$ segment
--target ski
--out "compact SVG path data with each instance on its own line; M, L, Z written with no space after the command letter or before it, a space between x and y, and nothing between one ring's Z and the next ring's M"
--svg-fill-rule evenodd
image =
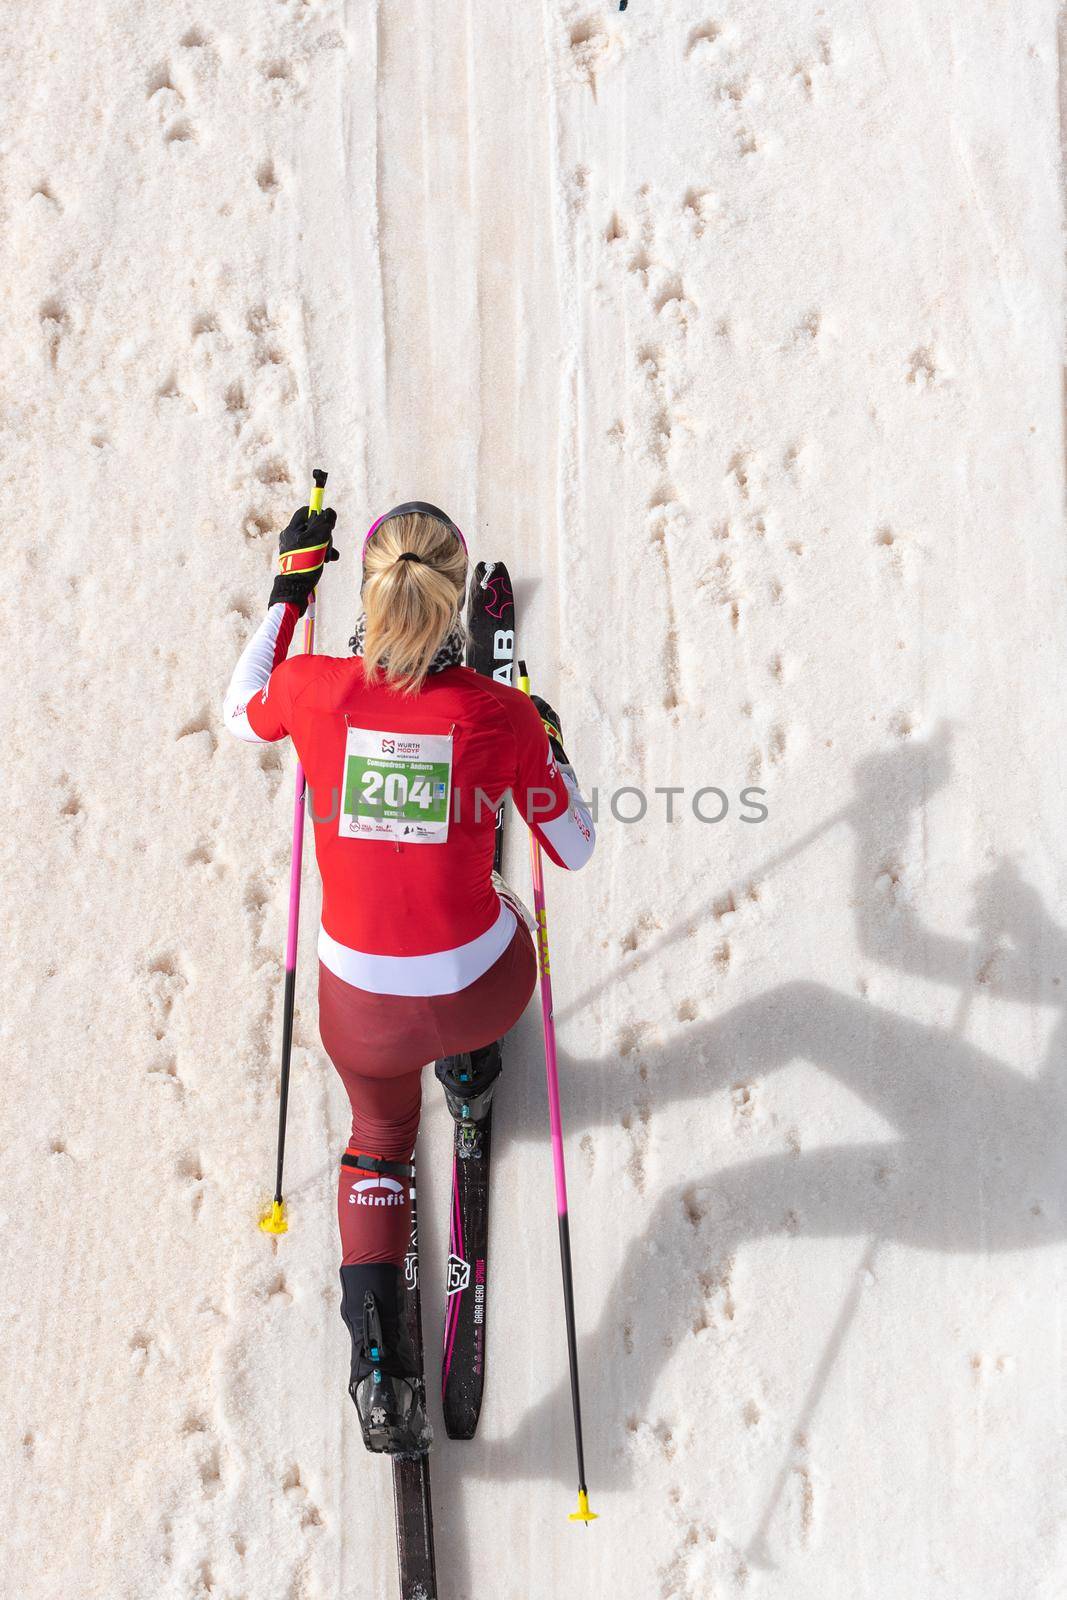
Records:
M429 1455L418 1458L395 1458L393 1462L393 1487L400 1589L401 1600L436 1600L437 1593L429 1464ZM421 1371L423 1367L423 1350L419 1277L417 1205L414 1176L411 1185L411 1234L404 1264L404 1293L402 1311L404 1329Z
M492 1132L492 1106L483 1122L477 1125L454 1124L449 1250L446 1274L447 1303L442 1364L442 1403L446 1433L453 1439L472 1439L479 1420L485 1379L490 1157ZM468 633L467 666L509 684L513 682L515 657L514 602L509 572L502 563L477 563L466 613ZM504 808L497 815L494 866L498 874L502 866Z

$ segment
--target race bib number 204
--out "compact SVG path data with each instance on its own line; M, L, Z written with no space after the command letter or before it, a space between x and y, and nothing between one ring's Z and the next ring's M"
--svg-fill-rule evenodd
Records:
M451 734L403 734L349 727L347 733L339 831L342 838L388 840L430 844L446 842L449 824L453 743Z

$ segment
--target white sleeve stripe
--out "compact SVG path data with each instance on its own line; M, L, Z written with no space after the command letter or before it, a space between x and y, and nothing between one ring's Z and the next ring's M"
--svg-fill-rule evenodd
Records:
M280 602L270 607L262 622L250 639L236 665L224 700L223 713L224 724L235 736L247 742L264 742L247 721L246 707L249 701L267 685L272 671L278 634L285 616L285 605Z
M246 742L266 742L255 731L247 719L246 702L233 705L227 700L224 710L225 725L234 736Z
M595 844L595 828L589 811L581 797L577 781L572 769L561 763L559 769L571 800L569 809L550 821L537 823L538 828L568 870L578 870L591 858Z

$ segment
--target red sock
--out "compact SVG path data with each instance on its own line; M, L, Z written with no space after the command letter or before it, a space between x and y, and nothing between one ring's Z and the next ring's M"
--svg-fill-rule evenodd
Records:
M377 1262L390 1262L401 1266L407 1251L411 1227L410 1180L399 1175L361 1169L343 1161L340 1168L338 1190L338 1218L345 1266ZM382 1158L378 1152L361 1150L350 1143L345 1157L364 1155L392 1161L410 1161L410 1156Z

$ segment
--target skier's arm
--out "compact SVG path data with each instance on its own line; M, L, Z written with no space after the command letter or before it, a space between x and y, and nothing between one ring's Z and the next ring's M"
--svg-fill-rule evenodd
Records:
M299 507L279 537L279 569L273 584L266 617L249 642L237 664L224 701L223 721L235 736L249 742L275 741L287 735L287 703L279 679L268 689L273 673L285 660L297 620L304 613L327 562L338 559L331 534L337 519L332 507L315 512L305 506Z
M591 814L581 795L577 779L560 741L558 718L544 702L524 696L515 705L515 730L518 744L517 775L514 796L518 808L553 863L574 871L586 865L595 846L595 830ZM549 717L543 721L542 707Z
M285 736L288 730L284 719L285 697L280 691L271 695L268 686L275 668L284 662L300 612L293 603L276 603L271 605L263 621L246 646L235 668L224 700L223 715L224 724L235 736L248 742L275 741Z

